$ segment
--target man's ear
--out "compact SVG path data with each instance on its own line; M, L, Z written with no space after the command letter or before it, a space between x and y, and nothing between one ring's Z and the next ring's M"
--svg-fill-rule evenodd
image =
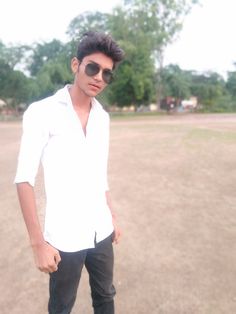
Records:
M75 73L79 70L78 69L80 62L76 57L73 57L71 61L71 69L74 75L75 74L77 74Z

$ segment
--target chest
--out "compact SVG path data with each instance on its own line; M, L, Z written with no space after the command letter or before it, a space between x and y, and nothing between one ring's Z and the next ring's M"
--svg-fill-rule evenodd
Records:
M75 108L74 110L76 115L78 119L78 121L77 122L81 124L81 127L84 134L86 137L87 131L87 126L90 114L90 111L88 111L77 109Z
M109 130L109 126L106 120L101 117L93 112L81 114L79 115L75 112L65 110L57 112L52 118L50 123L49 138L49 144L55 146L59 149L71 148L69 149L72 150L81 149L85 148L97 151L102 150L106 148L108 144Z

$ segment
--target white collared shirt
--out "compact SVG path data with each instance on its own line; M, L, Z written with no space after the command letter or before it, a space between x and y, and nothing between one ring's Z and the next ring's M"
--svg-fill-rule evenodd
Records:
M46 241L61 251L71 252L94 247L94 238L98 242L110 235L113 231L112 218L106 200L105 193L108 189L107 176L107 168L109 141L109 117L97 100L93 99L86 130L86 137L83 131L81 123L73 107L67 85L54 95L30 105L23 116L23 133L22 137L15 183L28 182L34 186L40 160L43 166L46 197L47 201L46 210L44 236Z

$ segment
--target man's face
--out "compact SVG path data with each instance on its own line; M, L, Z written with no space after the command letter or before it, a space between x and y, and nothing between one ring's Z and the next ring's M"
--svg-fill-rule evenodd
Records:
M94 97L101 93L103 89L107 86L110 72L113 68L113 60L102 53L94 53L87 56L81 62L76 58L74 68L78 70L73 72L75 72L75 83L78 88L86 95L90 97Z

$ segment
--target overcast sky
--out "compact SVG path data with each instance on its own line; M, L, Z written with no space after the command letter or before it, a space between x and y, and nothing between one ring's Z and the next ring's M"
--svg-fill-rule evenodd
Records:
M229 71L233 69L233 64L236 60L236 42L235 38L236 22L235 14L236 10L236 0L201 0L202 6L195 7L186 19L182 30L177 41L167 49L165 61L166 64L171 63L178 64L183 69L190 69L200 71L205 71L209 70L218 72L224 75ZM70 21L76 16L82 12L88 10L109 11L116 5L123 2L120 0L98 1L92 0L68 0L64 1L52 0L42 0L38 1L30 0L0 0L0 38L5 44L16 43L29 43L41 41L47 41L55 38L63 40L67 39L65 33Z

